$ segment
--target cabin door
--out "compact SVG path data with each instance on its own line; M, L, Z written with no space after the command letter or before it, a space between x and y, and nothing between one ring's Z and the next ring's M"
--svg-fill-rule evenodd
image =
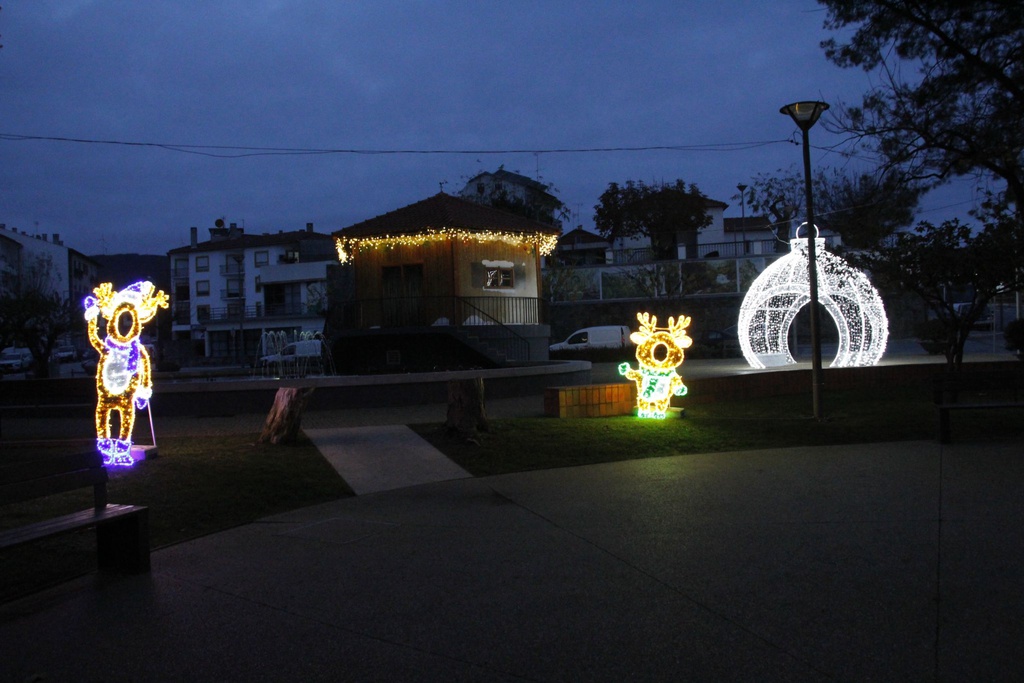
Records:
M413 326L422 325L421 310L423 291L423 264L407 264L400 266L387 266L382 269L382 323L384 327Z

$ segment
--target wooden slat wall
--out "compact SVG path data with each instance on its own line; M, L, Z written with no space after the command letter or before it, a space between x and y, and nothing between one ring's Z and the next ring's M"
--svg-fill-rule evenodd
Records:
M397 266L421 263L424 269L423 295L428 296L449 296L453 294L451 266L452 259L450 243L437 241L420 246L399 246L389 249L381 249L360 251L354 259L356 294L356 299L376 299L382 297L381 278L382 268L386 266Z
M382 271L383 267L423 264L423 296L433 298L494 296L537 298L540 290L539 261L533 247L518 247L498 242L460 242L437 241L418 246L398 246L391 248L359 251L353 261L356 298L360 300L376 300L382 297ZM475 266L478 270L483 260L513 262L516 275L514 288L507 290L484 290L472 275ZM450 302L433 302L437 310L424 310L423 315L430 319L451 316ZM379 314L371 307L364 310L363 326L380 325Z

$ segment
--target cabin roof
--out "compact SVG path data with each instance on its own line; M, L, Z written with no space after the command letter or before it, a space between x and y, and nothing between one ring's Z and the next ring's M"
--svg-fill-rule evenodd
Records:
M521 216L459 198L442 192L423 200L347 227L333 233L336 237L345 238L373 237L387 235L409 235L441 230L447 228L457 228L471 232L500 231L530 234L535 233L559 235L559 228Z

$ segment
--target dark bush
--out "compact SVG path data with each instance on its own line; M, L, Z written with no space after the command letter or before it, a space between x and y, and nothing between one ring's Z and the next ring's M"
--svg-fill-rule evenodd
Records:
M1024 351L1024 320L1020 319L1016 319L1007 324L1004 329L1003 333L1007 349L1015 351L1019 353Z

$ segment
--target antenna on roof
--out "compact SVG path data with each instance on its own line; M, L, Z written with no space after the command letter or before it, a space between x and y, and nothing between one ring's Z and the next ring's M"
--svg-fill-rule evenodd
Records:
M440 192L443 193L444 191L444 186L448 183L447 179L439 182L439 184Z

